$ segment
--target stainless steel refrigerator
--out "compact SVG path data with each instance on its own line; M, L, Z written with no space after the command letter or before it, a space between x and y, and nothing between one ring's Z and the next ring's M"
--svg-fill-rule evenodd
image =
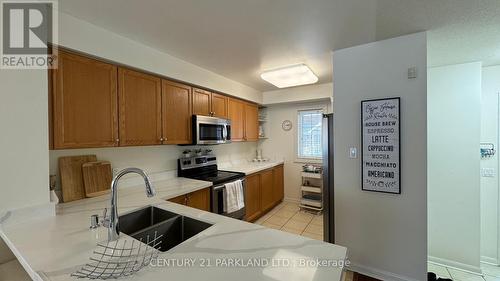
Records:
M324 241L334 243L335 241L334 204L334 158L333 151L334 153L333 114L324 114L322 128L323 164L323 214L324 236Z

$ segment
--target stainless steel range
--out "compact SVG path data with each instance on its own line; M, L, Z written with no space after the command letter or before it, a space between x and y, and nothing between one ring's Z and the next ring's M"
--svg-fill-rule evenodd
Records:
M212 182L213 184L211 191L211 212L238 219L243 219L245 216L245 207L231 213L224 212L225 196L225 185L238 180L242 180L243 190L245 190L246 185L244 173L225 171L218 170L217 163L217 158L214 156L197 156L199 157L185 158L178 159L178 176L183 177Z

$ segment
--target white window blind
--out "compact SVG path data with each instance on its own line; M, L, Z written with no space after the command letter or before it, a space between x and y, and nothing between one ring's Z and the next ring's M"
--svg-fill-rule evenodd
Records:
M298 111L298 158L303 159L322 159L322 128L323 110L316 109L314 110L302 110Z

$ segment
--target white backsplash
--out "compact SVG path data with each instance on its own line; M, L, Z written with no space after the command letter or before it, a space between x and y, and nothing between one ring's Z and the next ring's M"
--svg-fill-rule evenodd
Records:
M153 181L164 180L176 176L177 166L177 159L182 156L182 151L186 149L192 149L197 148L213 150L213 154L217 156L219 163L239 163L248 161L254 158L255 152L257 147L257 143L253 142L238 143L234 143L211 146L186 146L168 145L152 146L130 147L97 148L87 149L53 150L49 152L49 162L50 174L57 174L57 185L56 190L60 190L60 182L58 166L58 158L64 156L95 154L98 160L110 161L114 171L129 167L137 167L143 169L149 174ZM133 175L126 177L130 180L124 180L123 185L135 184L136 180Z

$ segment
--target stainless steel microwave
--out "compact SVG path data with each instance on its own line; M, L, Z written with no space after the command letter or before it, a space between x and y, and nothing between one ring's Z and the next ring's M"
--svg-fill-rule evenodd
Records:
M227 119L197 115L193 115L193 140L194 144L207 145L220 144L227 143L231 142L231 121Z

